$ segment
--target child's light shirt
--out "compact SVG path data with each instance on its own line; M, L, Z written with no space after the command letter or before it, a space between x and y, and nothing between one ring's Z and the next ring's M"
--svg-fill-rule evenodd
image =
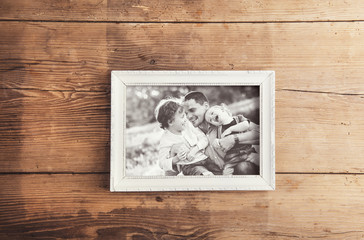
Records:
M170 156L170 152L173 145L178 144L184 144L190 149L193 147L197 146L199 150L196 154L191 162L178 163L178 165L186 165L195 163L206 159L208 157L204 154L204 150L208 145L208 140L204 133L199 129L194 127L191 122L187 121L185 129L182 131L181 135L177 135L173 133L166 129L161 138L159 146L159 157L158 155L159 162L159 166L165 171L174 171L172 162L173 156Z

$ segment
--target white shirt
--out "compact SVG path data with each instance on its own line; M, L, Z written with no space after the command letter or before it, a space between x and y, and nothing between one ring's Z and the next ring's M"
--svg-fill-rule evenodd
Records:
M184 143L190 148L197 146L199 150L195 156L193 161L186 163L182 163L185 165L195 163L203 160L208 157L204 154L204 150L208 145L208 140L205 134L199 129L194 127L191 122L187 121L186 128L182 131L181 135L175 134L166 129L161 138L159 146L159 157L158 155L159 162L159 166L165 171L174 171L172 164L173 157L170 156L170 151L173 145L178 144Z

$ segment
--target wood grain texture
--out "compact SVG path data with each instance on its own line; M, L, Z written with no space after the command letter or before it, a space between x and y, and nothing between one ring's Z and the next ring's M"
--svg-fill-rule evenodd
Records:
M364 156L363 140L364 132L364 115L361 113L364 105L364 95L344 95L289 91L280 91L276 93L276 161L277 171L298 172L364 172L363 164Z
M0 153L0 170L7 172L109 172L110 94L102 92L80 92L1 89L0 93ZM364 115L362 111L364 102L364 96L358 95L344 95L278 90L276 94L276 171L281 172L288 172L363 173L364 169L362 165L364 153L363 143L364 129Z
M43 171L50 172L67 171L78 172L109 171L110 107L110 96L103 92L74 92L27 90L18 90L0 89L0 120L0 166L1 171L20 172L33 172Z
M56 1L32 0L0 0L0 239L296 239L364 239L363 176L364 96L363 76L364 72L364 2L359 0L301 0L215 1L207 0L195 1L102 0ZM272 192L189 192L109 193L109 166L110 70L276 70L276 170L282 173L276 175L277 190ZM63 172L78 172L83 174L67 174Z
M44 23L0 22L2 37L0 41L0 88L16 88L81 91L110 91L110 70L276 70L276 89L328 92L344 94L364 94L362 79L364 71L364 49L361 45L364 41L364 22L322 23L265 23L253 24L249 23L225 24L131 24L98 23Z
M16 238L73 239L211 239L285 239L299 238L306 239L312 238L333 239L360 239L364 237L363 224L364 226L364 209L362 205L364 180L364 175L277 175L277 190L272 192L172 192L150 193L110 193L108 189L109 174L101 174L71 175L64 174L60 175L0 175L2 184L0 202L0 237Z
M248 1L231 0L227 3L222 1L202 0L203 1L163 0L158 2L145 0L87 0L73 1L59 0L53 1L37 0L33 1L27 0L2 0L0 6L0 20L41 20L64 21L134 21L159 22L163 21L184 22L232 22L242 21L249 22L284 21L331 21L364 20L363 10L364 4L361 0L348 0L344 1L338 0L307 1L293 0L289 1L281 0L270 0Z

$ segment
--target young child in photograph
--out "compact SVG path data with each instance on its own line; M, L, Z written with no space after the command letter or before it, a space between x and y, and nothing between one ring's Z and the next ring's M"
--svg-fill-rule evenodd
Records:
M251 122L246 118L242 115L232 116L231 112L224 106L213 106L208 109L205 114L205 120L212 125L218 127L218 134L222 138L229 135L239 133L244 133L242 137L248 140L257 139L259 142L259 126ZM244 154L256 153L256 149L250 144L242 144L243 141L240 139L239 143L235 143L235 144L230 150L225 153L224 151L218 151L223 153L224 156L220 156L225 159L225 164L223 172L224 175L233 175L234 167L239 163L243 161L240 157L243 153ZM222 148L218 141L221 139L216 139L213 144L214 148L222 150ZM259 166L259 161L252 162L258 166Z
M159 144L159 166L165 171L166 175L177 175L180 171L185 175L213 175L213 173L208 170L203 166L208 158L204 153L205 148L208 146L208 140L202 131L194 127L187 119L183 108L178 99L162 99L155 109L155 117L160 124L164 131Z

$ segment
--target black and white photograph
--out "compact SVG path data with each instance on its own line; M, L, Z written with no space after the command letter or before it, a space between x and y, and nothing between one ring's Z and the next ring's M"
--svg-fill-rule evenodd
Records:
M113 71L111 89L111 164L110 187L111 191L187 191L220 190L271 190L275 189L274 140L274 72L270 71Z
M151 86L126 86L126 176L184 176L241 175L258 175L260 162L259 157L259 86Z

